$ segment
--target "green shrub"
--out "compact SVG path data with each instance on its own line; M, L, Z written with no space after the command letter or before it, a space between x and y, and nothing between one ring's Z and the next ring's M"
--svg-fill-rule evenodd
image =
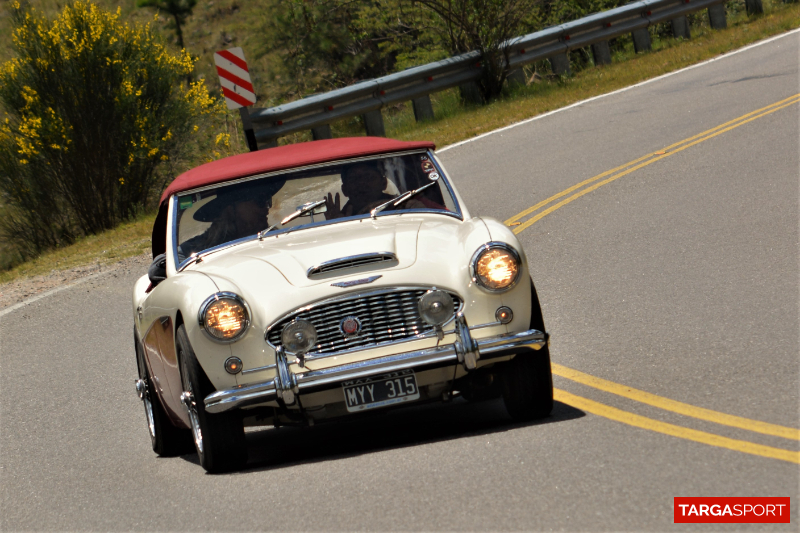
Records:
M159 171L185 152L200 115L219 112L219 103L210 97L203 82L186 85L182 80L192 72L194 61L186 52L171 54L160 37L148 25L122 23L119 10L114 14L82 0L67 5L56 19L49 20L15 0L11 5L12 39L16 57L0 67L0 101L6 114L0 126L0 201L5 210L0 229L28 257L47 248L72 242L77 236L109 229L141 212L166 183Z

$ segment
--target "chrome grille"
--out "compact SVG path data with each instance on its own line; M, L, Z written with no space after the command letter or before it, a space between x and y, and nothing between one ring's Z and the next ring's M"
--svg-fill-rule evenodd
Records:
M384 252L380 253L374 253L348 257L327 261L319 265L308 270L307 275L310 278L314 276L334 271L353 268L369 264L390 262L397 261L397 257L392 252Z
M369 292L354 297L326 302L304 309L284 318L268 329L267 342L274 347L281 345L281 333L285 325L295 319L309 320L317 330L318 343L311 353L318 354L327 354L405 340L414 336L435 331L433 327L423 322L418 312L418 300L428 289L407 289ZM361 322L361 330L357 336L345 338L339 328L340 321L349 316L356 316ZM454 299L454 313L458 312L463 305L461 300L455 293L449 293Z

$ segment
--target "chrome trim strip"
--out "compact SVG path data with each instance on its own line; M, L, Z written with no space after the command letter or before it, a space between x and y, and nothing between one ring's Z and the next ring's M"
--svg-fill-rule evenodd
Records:
M271 369L276 368L276 364L270 364L272 365L267 365L265 366L248 369L242 371L242 375L247 374Z
M198 322L205 335L211 340L221 344L230 344L240 339L247 331L251 323L251 318L252 314L248 305L237 293L223 291L214 293L205 300L198 311ZM241 331L234 337L227 339L220 339L213 336L206 328L205 315L208 307L214 302L224 298L233 300L240 304L244 307L246 315L245 324Z
M218 413L233 409L255 405L277 400L279 388L282 394L288 389L294 394L300 394L303 390L324 386L336 386L342 381L364 377L374 374L401 370L438 363L449 363L456 364L464 355L459 341L453 344L401 353L322 369L293 374L286 377L290 382L281 387L280 378L212 393L204 399L206 410L211 413ZM547 345L549 334L536 330L529 330L520 333L499 335L469 342L475 350L476 360L510 355L519 350L539 350ZM460 337L470 338L469 331L462 331Z
M486 323L473 326L470 326L470 330L473 331L479 329L487 328L492 327L505 325L498 321L494 322ZM452 333L455 331L450 331L452 332L444 332L447 333Z
M348 256L323 262L311 267L307 271L307 277L310 278L315 275L320 274L324 274L333 271L351 268L355 268L364 264L382 263L390 261L398 261L397 256L391 252L379 252L375 253L370 253ZM354 262L364 262L356 265L347 265ZM374 259L375 260L367 261L367 260Z
M470 261L470 275L474 283L480 288L487 292L495 294L508 291L516 285L521 277L522 260L519 252L507 243L496 241L491 241L480 246L474 253ZM507 286L501 289L491 289L481 284L476 273L476 268L477 262L482 254L486 251L499 248L505 250L513 255L518 264L518 269L515 279Z

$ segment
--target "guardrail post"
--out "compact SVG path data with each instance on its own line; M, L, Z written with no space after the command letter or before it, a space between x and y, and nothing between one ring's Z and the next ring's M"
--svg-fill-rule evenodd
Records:
M762 2L762 0L746 0L745 2L746 6L746 10L749 15L760 14L764 13Z
M672 27L673 37L677 39L678 38L690 39L690 28L687 17L684 15L672 20L671 23Z
M632 34L634 45L635 52L639 53L651 50L651 39L648 28L642 28L633 31Z
M313 140L332 139L331 129L329 123L324 125L318 126L312 129L312 136Z
M709 7L708 10L709 21L711 28L716 29L725 29L727 26L726 15L726 11L724 3L720 3Z
M469 82L460 85L459 87L461 96L466 102L477 104L483 104L483 97L478 86L476 82Z
M383 121L380 109L377 109L363 114L362 117L365 125L366 135L369 136L385 137L386 135Z
M252 123L249 116L249 110L245 107L239 107L240 116L243 124L243 130L245 138L249 151L253 152L258 150L258 146L256 141Z
M525 86L527 81L523 68L518 68L507 73L506 78L509 86Z
M568 75L571 73L570 66L570 62L569 53L567 52L565 53L556 55L549 58L550 63L553 74L560 75Z
M607 64L611 64L612 60L608 41L603 41L591 45L594 62L596 66Z
M412 102L416 122L418 122L434 119L434 113L429 95L425 95L418 98L413 99Z

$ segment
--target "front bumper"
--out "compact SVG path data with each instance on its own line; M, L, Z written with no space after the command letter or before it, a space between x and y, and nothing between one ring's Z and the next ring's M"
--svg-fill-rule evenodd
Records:
M459 313L455 321L456 341L452 344L391 355L353 363L300 373L294 373L289 370L285 355L280 347L276 355L277 372L275 378L259 383L241 386L212 393L204 399L205 408L208 413L217 413L277 400L287 406L295 405L298 395L339 387L342 382L377 374L409 369L418 370L460 364L468 371L476 368L478 360L487 360L541 349L548 344L548 334L537 330L530 330L513 334L505 334L477 340L473 339L463 314Z

